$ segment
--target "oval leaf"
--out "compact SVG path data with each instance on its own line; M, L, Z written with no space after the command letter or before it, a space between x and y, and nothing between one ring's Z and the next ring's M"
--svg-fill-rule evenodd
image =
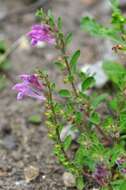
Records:
M87 79L83 81L81 86L82 90L86 90L94 85L95 81L94 77L88 77Z
M65 89L63 89L59 91L60 96L63 97L70 97L70 93L69 90Z

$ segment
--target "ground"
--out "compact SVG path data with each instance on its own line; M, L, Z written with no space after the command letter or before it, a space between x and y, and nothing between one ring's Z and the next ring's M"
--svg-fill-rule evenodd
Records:
M62 174L64 173L64 169L60 166L52 152L53 148L52 142L48 139L46 126L44 124L44 117L43 115L44 109L41 103L31 99L26 99L20 102L17 102L15 93L11 89L13 84L17 79L18 74L29 73L35 69L36 67L45 68L49 70L51 80L57 80L59 86L61 85L60 80L60 73L55 69L51 62L59 54L52 48L46 46L40 49L36 48L25 48L19 47L11 54L10 59L12 64L11 68L10 75L13 80L9 81L7 86L4 90L0 92L0 190L64 190L69 189L64 186L62 179ZM94 39L87 34L82 32L80 29L80 23L79 23L81 16L92 15L104 23L109 13L108 5L106 5L106 1L96 0L47 0L46 9L51 7L56 17L60 16L63 18L64 32L73 32L74 39L72 45L69 49L70 52L76 49L81 48L80 66L89 63L94 63L102 59L103 55L108 55L108 44L104 43L103 41ZM9 47L20 37L28 32L31 26L35 21L34 15L35 11L29 11L31 0L9 0L0 0L0 39L4 39L7 43ZM39 176L34 180L27 184L24 175L24 171L30 164L40 169ZM42 121L39 125L32 124L28 122L28 118L33 114L40 114ZM16 13L11 15L11 13L19 9L23 10L25 6L29 10L23 14ZM7 19L3 19L10 13L10 15ZM74 190L74 188L70 188L69 190Z

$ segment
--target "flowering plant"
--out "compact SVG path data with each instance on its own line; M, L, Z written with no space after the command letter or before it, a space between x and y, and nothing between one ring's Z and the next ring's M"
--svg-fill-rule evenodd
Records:
M56 84L50 80L47 72L39 69L36 74L25 74L20 76L20 78L23 82L16 85L12 88L18 92L17 99L21 99L26 96L29 96L45 102L46 111L45 113L49 136L54 142L54 153L58 158L60 163L70 172L75 176L77 189L82 190L91 187L98 187L102 190L126 190L126 184L125 180L126 172L126 154L125 150L126 128L126 105L125 101L126 93L126 71L124 67L117 63L107 61L103 66L104 69L109 78L112 82L114 93L108 91L105 93L91 90L95 85L95 81L94 77L83 72L77 67L79 56L80 58L80 50L76 50L72 55L68 55L67 48L73 38L71 32L66 35L62 32L62 20L60 16L56 22L50 10L47 14L42 9L37 11L37 15L41 20L42 24L34 25L31 30L27 35L31 42L32 46L37 46L40 42L45 42L51 45L55 46L56 50L60 50L60 59L55 60L55 64L59 69L63 77L63 81L66 86L66 88L57 89ZM99 24L94 20L87 17L82 19L81 26L92 34L98 36L111 38L116 43L116 50L120 49L120 50L125 51L125 30L124 26L126 22L126 18L121 13L118 7L118 0L111 0L113 10L112 19L112 28L107 28ZM105 114L100 113L98 108L104 104L105 106ZM65 136L61 135L66 125L69 129ZM80 90L77 85L78 81L82 84ZM76 142L76 146L72 150L73 142ZM55 97L55 93L59 96L59 100Z

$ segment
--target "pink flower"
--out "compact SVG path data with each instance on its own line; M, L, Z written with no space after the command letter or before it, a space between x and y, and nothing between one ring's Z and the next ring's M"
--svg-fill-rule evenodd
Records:
M96 181L99 185L103 186L107 184L108 182L109 176L110 178L110 173L106 166L102 163L98 163L100 164L97 164L94 172L92 175L92 176Z
M22 74L24 75L20 75L20 79L24 82L20 83L19 83L14 86L13 87L12 89L17 91L18 92L17 99L17 100L21 100L22 99L26 96L27 96L38 99L39 100L44 101L45 99L44 95L43 94L43 86L39 81L37 75L33 74L33 75Z
M120 157L116 160L116 164L117 164L119 169L122 174L126 174L126 166L125 168L126 162L126 156L124 155Z
M54 35L51 30L49 25L45 24L37 24L39 25L34 25L33 24L32 29L27 35L31 40L31 42L32 46L36 46L39 42L45 42L49 44L55 44L55 40L56 42Z

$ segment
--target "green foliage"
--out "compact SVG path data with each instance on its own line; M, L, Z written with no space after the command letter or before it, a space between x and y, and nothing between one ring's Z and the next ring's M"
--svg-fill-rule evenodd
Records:
M49 25L53 34L56 38L55 48L60 51L60 57L54 61L55 66L59 68L63 77L63 85L67 87L60 87L60 91L56 84L49 81L49 77L47 73L39 72L40 79L42 79L43 83L47 88L45 93L46 99L46 109L45 113L46 119L46 125L48 126L49 136L54 142L54 152L60 162L64 167L66 169L74 175L76 179L76 188L79 190L84 190L88 187L93 188L93 185L97 185L100 190L107 190L111 189L116 190L125 190L126 188L125 175L122 169L126 169L126 69L122 64L115 61L103 61L103 69L111 83L106 85L104 89L99 89L93 88L95 84L94 76L87 75L87 74L79 70L78 64L80 55L80 50L76 50L72 55L67 52L67 46L72 42L72 34L68 33L66 37L62 31L62 20L60 16L56 22L50 9L47 14L42 9L37 12L37 16L39 16L43 22ZM81 18L81 28L94 36L109 39L116 43L116 52L119 50L126 52L126 31L125 29L126 19L119 8L119 0L109 0L112 10L111 23L107 26L102 25L92 18L87 17ZM36 115L29 117L29 122L34 123L41 123L41 117ZM81 85L81 89L77 88L78 81ZM63 137L62 130L65 134ZM73 142L77 142L74 145Z
M71 32L67 34L65 40L65 44L66 46L70 44L72 40L72 33Z
M108 76L110 80L116 84L119 88L124 88L126 84L126 69L120 64L113 62L109 61L105 61L103 65L103 68L105 72Z
M83 91L88 89L92 87L95 83L95 81L94 77L87 77L89 78L85 78L87 79L83 81L81 87Z
M71 96L69 90L65 89L63 89L59 91L59 95L62 97L70 97Z
M76 50L78 51L75 51L71 58L70 63L72 71L76 72L74 71L76 71L76 67L78 62L78 60L80 56L80 50Z
M34 124L39 125L41 123L42 119L40 115L36 114L32 115L28 117L28 122Z
M7 84L7 78L5 77L7 71L10 69L11 65L9 59L7 59L6 56L5 59L2 59L4 55L6 53L6 46L4 41L0 41L0 61L1 59L3 60L0 62L0 91L3 90L6 87L6 84Z
M84 182L83 176L79 176L78 178L77 176L76 183L78 190L83 190L85 185Z

